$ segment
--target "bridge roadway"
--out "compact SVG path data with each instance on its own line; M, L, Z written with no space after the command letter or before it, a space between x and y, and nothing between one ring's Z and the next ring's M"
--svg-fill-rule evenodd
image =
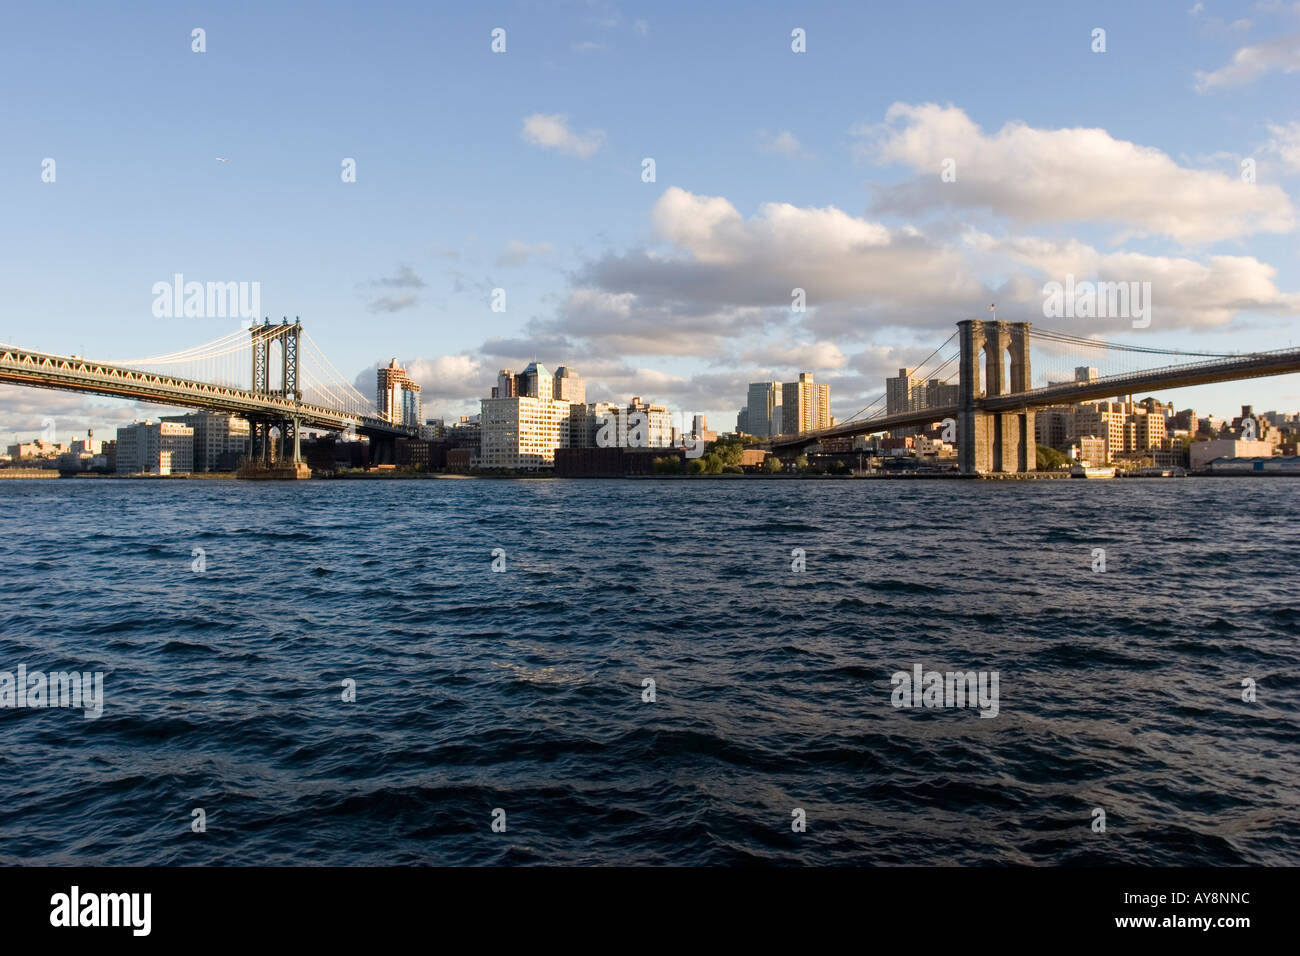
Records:
M349 428L378 437L403 437L412 434L411 430L374 416L352 414L333 408L232 387L201 382L74 357L44 353L8 346L0 346L0 382L134 399L158 404L228 412L255 418L284 420L297 419L305 427L342 431Z
M1159 368L1110 376L1091 382L1068 382L1018 393L977 398L974 408L987 413L1005 412L1128 395L1158 388L1174 388L1300 372L1300 348L1290 348L1235 357ZM926 425L947 418L957 419L960 407L954 404L917 411L881 416L796 435L780 436L767 443L772 450L790 450L813 444L824 438L863 435L900 427Z

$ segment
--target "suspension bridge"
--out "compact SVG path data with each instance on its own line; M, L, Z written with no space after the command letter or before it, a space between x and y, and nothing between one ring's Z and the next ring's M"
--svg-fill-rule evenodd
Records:
M415 429L380 418L369 399L349 383L305 332L300 321L273 323L268 319L261 324L237 330L210 342L170 354L133 359L102 361L0 345L0 382L131 399L162 405L233 413L250 421L250 465L269 469L279 461L298 473L304 471L300 442L302 428L360 432L381 443L415 434Z
M858 436L912 426L928 427L951 418L956 430L959 470L964 474L1029 472L1036 469L1035 409L1135 394L1146 391L1300 372L1300 347L1249 353L1207 353L1162 349L1109 342L1032 326L1032 323L972 320L959 321L957 330L911 373L914 379L953 387L938 392L942 397L919 408L891 409L887 393L880 394L849 419L830 428L775 437L767 444L776 453L790 453L808 448L827 438ZM1036 387L1031 369L1031 346L1071 364L1087 360L1086 370L1116 355L1128 358L1127 366L1105 375L1072 375L1069 380L1052 381L1050 374ZM1131 367L1139 356L1142 362L1159 361L1165 364L1142 368Z
M776 437L767 444L778 453L794 452L832 437L848 437L912 426L928 427L950 417L955 423L960 471L967 474L1033 472L1036 464L1034 409L1155 390L1300 372L1300 347L1248 353L1203 353L1120 344L1034 327L1030 323L972 320L959 321L957 330L910 374L915 379L950 387L919 408L890 408L886 393L878 396L849 419L830 428ZM0 345L0 382L125 398L168 406L231 412L251 421L250 463L268 468L275 464L277 434L280 460L303 472L299 434L303 428L360 432L381 446L414 434L417 429L388 421L336 368L297 322L267 320L204 344L165 355L126 360L102 361ZM1104 364L1115 356L1163 364L1139 369L1130 364L1107 373L1059 380L1061 369L1050 369L1037 385L1031 370L1031 346L1067 365Z

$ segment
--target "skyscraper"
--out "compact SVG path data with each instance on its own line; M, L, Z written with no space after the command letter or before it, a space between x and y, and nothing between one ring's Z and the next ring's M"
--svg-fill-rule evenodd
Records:
M568 401L573 404L585 404L585 384L581 376L572 368L565 366L560 366L555 370L554 377L553 397L558 400Z
M776 382L759 382L749 384L747 403L747 432L757 437L769 437L773 435L773 410L782 404L782 386Z
M781 434L796 434L831 427L829 384L816 384L812 372L802 372L795 383L784 383L781 387L781 405L782 409Z
M405 368L398 365L394 356L388 367L382 367L377 370L376 406L379 417L392 423L416 426L420 425L421 409L420 386L407 376Z

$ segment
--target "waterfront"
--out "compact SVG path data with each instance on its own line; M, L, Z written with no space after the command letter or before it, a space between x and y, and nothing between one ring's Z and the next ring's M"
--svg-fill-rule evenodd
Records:
M0 862L152 864L336 863L1297 864L1300 718L1293 569L1295 482L1264 477L1250 482L461 481L387 482L6 482L0 488L5 603L0 626L0 667L104 671L104 714L92 721L71 710L0 710ZM893 709L890 675L914 666L1000 672L1000 713L988 721L969 711ZM807 810L807 833L791 832L791 809ZM1242 702L1241 679L1258 681L1258 701ZM191 833L191 810L202 807L208 832ZM342 680L356 680L356 703L340 701ZM1106 810L1107 832L1091 831L1094 807ZM491 832L496 807L508 812L507 832ZM494 548L505 549L506 572L491 572ZM805 551L806 572L791 572L793 549ZM642 702L644 678L656 681L656 702ZM1106 549L1106 572L1093 572L1095 548Z

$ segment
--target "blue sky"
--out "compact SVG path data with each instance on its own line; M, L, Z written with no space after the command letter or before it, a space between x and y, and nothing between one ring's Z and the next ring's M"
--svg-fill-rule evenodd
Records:
M1300 3L713 4L576 2L479 5L224 4L10 5L1 41L0 268L5 291L0 340L49 351L107 358L162 354L220 337L239 324L227 318L154 318L152 286L181 272L189 281L259 281L264 314L301 316L314 341L369 394L375 365L396 355L423 384L428 416L473 412L500 367L571 364L587 377L589 401L641 395L730 428L748 382L814 370L844 417L882 389L882 375L922 359L965 317L982 317L993 300L1000 316L1157 347L1220 351L1278 348L1294 341L1300 294L1296 204L1300 204ZM1152 282L1153 323L1043 319L1041 285L1065 277ZM55 413L62 433L159 412L124 402L0 387L0 434L27 433ZM1300 381L1291 376L1163 394L1205 412L1300 408ZM1069 356L1036 356L1040 378L1070 365ZM806 288L808 312L791 313L790 288ZM506 29L506 53L491 52L491 30ZM357 182L341 182L341 162L356 159ZM506 312L490 310L492 289L506 289ZM56 182L40 181L44 158L56 160ZM191 51L193 28L206 31L206 53ZM806 31L806 53L791 52L793 29ZM655 159L656 181L642 182L643 158ZM1255 183L1242 182L1241 160L1255 161ZM943 160L955 161L956 182L940 181ZM1093 52L1093 29L1105 29L1106 52Z

